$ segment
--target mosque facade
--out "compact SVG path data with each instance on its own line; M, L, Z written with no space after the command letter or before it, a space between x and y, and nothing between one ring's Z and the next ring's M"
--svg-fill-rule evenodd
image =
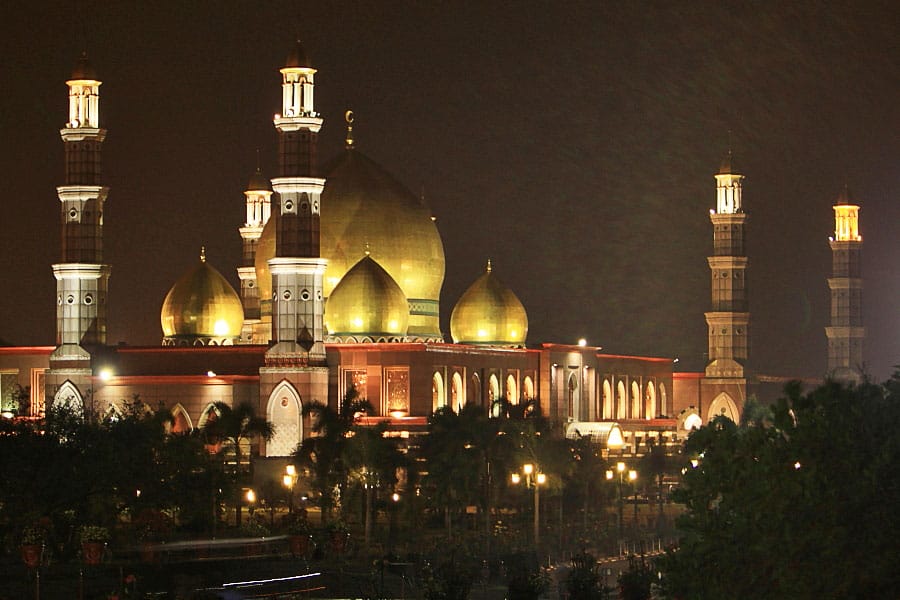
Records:
M243 250L236 291L200 250L197 263L174 282L161 307L161 344L157 347L109 346L106 339L108 265L103 258L103 207L110 190L102 184L101 154L105 130L100 127L100 81L84 55L69 81L69 117L61 132L66 158L65 181L58 189L63 244L60 262L51 266L57 282L57 338L53 346L0 348L0 388L5 404L12 388L29 389L29 415L38 417L53 403L112 418L135 396L151 407L172 412L176 432L199 428L214 415L214 403L250 403L275 426L275 437L254 450L261 456L287 456L309 432L308 403L325 402L335 407L352 387L374 407L370 419L385 421L398 437L424 431L429 413L440 407L474 404L496 417L500 400L536 406L567 435L592 435L601 443L616 441L624 453L642 453L649 436L674 443L693 427L721 413L737 420L753 380L747 369L750 315L747 300L742 179L729 155L716 175L717 202L711 213L715 248L708 260L712 279L712 302L707 317L710 362L705 373L673 373L673 358L616 355L596 346L549 343L527 344L528 311L486 257L484 270L452 307L449 335L441 332L439 298L446 266L440 233L427 207L399 181L356 147L349 111L345 149L336 158L320 162L316 148L322 119L315 107L315 71L298 41L281 69L282 107L274 119L278 140L278 175L270 180L257 168L244 192L245 221L239 230ZM840 316L827 331L834 349L861 339L865 332L853 318ZM856 271L836 271L831 290L858 291ZM854 240L839 237L831 246L854 265ZM830 351L846 365L860 356L837 349ZM846 220L850 209L834 210Z

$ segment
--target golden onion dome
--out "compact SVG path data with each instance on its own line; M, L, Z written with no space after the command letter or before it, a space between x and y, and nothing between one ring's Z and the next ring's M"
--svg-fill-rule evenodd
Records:
M464 293L454 308L450 319L451 335L455 343L462 343L501 346L523 346L526 340L528 325L527 315L524 307L515 294L493 275L490 260L485 271Z
M239 340L244 318L241 300L238 294L221 273L206 262L205 251L201 251L200 262L187 271L170 289L162 305L161 320L165 344L170 345L229 345Z
M439 298L444 276L445 260L441 237L427 207L412 193L376 163L348 143L349 148L322 169L327 181L322 196L320 236L322 257L329 261L324 276L324 293L327 298L348 271L364 257L370 246L377 261L402 290L409 302L410 312L408 335L413 338L440 339Z
M326 304L324 317L326 329L335 341L390 341L404 338L407 332L409 311L407 299L400 288L383 267L367 255L353 266L334 289Z

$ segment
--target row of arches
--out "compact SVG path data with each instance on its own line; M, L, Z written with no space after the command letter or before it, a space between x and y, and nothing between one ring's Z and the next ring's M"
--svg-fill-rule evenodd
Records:
M274 425L275 435L266 445L266 456L289 456L302 438L302 400L300 395L291 383L285 380L275 387L269 397L266 410L266 419ZM75 384L67 380L59 388L54 396L54 405L66 407L78 416L84 415L85 405L84 397ZM196 429L187 410L181 403L177 403L170 410L173 418L170 433L188 433ZM208 421L216 419L218 415L215 405L209 402L200 413L196 427L201 430ZM113 402L109 402L101 416L105 420L115 421L123 417L122 409Z
M604 378L602 384L601 404L598 411L603 420L650 419L667 414L667 392L665 383L661 382L657 383L650 379L645 382L643 388L637 379L632 379L629 386L624 379L615 380L611 378Z
M492 372L483 384L480 374L474 371L469 378L467 387L464 371L454 370L449 377L449 390L442 371L435 370L432 377L432 410L447 406L458 413L466 404L471 403L482 406L492 407L497 400L504 399L511 404L535 400L535 387L534 378L530 375L526 375L520 381L517 373L508 373L505 379Z

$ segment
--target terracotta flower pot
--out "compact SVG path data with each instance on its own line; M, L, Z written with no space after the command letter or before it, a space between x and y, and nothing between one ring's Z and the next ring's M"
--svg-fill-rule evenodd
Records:
M104 543L100 542L82 542L82 558L84 563L88 565L99 565L103 555Z
M20 549L22 559L26 567L31 568L35 568L40 565L42 553L42 546L38 544L23 544Z

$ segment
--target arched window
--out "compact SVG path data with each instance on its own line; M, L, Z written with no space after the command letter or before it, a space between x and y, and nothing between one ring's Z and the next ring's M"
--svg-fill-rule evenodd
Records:
M603 379L602 398L603 406L602 415L603 420L611 420L614 418L612 390L609 379Z
M623 420L627 418L627 394L624 382L619 379L617 386L616 406L617 410L616 418L619 420Z
M535 399L534 390L534 386L532 378L530 376L526 376L523 381L523 400L528 401Z
M567 390L567 418L574 420L578 420L576 397L576 393L578 388L577 379L574 374L569 376Z
M647 419L651 419L657 417L656 402L656 389L653 381L648 381L646 386L645 393L644 414Z
M631 413L630 418L635 419L641 418L641 392L639 382L633 379L631 387Z
M115 423L122 419L122 415L121 412L115 404L110 403L103 415L102 421L106 423Z
M489 381L489 389L488 387L489 398L488 399L490 404L499 399L500 397L500 388L498 379L495 374L491 374Z
M506 400L511 404L518 404L519 402L516 379L514 375L510 374L507 378L506 383Z
M441 407L446 405L446 399L443 378L440 372L436 371L433 375L432 384L432 411L436 410Z
M455 372L452 377L451 398L451 409L458 413L461 410L465 403L465 392L462 377L459 372Z
M668 415L667 398L666 393L666 389L665 384L661 382L659 385L660 411L660 414L664 415Z
M292 384L287 381L283 381L275 387L269 398L267 409L267 418L274 426L274 436L266 444L266 456L289 456L300 442L302 438L301 403L300 396Z
M178 434L190 433L193 429L190 418L183 405L179 403L174 406L171 411L173 422L171 429L171 433Z
M477 405L481 405L481 383L479 375L477 373L473 373L471 377L470 389L466 399L466 404L473 403Z

